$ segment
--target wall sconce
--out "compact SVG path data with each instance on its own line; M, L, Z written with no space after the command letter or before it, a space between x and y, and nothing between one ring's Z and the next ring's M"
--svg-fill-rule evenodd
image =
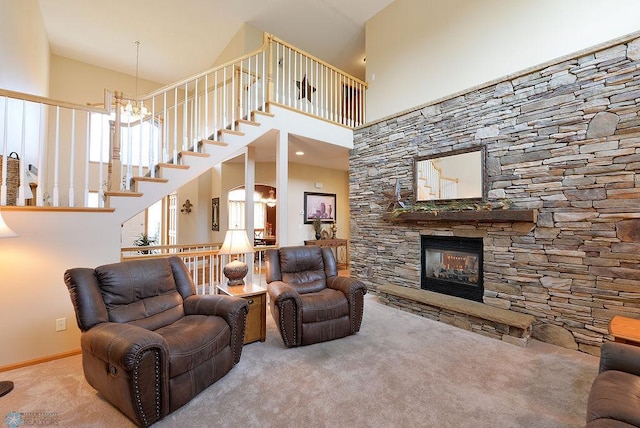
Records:
M187 199L185 203L182 205L182 209L179 211L183 214L190 214L192 210L193 204L191 204L189 199Z

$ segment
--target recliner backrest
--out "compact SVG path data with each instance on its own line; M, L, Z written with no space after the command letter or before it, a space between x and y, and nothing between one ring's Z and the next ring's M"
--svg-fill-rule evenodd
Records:
M280 280L293 286L301 294L320 291L326 287L326 281L327 277L336 275L335 261L330 249L316 246L296 246L294 247L284 247L267 254L267 282L271 282L275 280Z
M65 273L65 281L70 290L72 301L76 309L78 324L81 330L85 331L98 323L107 321L134 324L147 329L152 330L171 324L184 316L183 299L196 292L183 261L176 257L129 261L100 266L93 270L83 268L71 269Z

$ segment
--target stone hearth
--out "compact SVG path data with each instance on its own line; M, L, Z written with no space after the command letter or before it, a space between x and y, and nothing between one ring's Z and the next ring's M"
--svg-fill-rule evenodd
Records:
M526 346L530 337L532 325L535 320L533 316L519 313L468 300L423 290L393 285L382 285L377 288L377 293L385 304L464 329L520 346Z
M541 340L598 355L601 342L611 339L606 328L613 315L640 317L640 151L640 40L637 34L591 51L567 57L370 124L355 131L354 148L350 153L351 273L366 283L374 293L380 287L390 285L420 290L420 235L483 237L484 246L484 305L534 317L532 336ZM408 204L413 201L413 159L473 147L487 148L486 169L489 201L509 200L515 215L499 218L488 214L474 218L474 214L430 215L409 212L397 218L386 211L390 201L382 193L394 190L397 180ZM420 299L405 301L416 312L422 312ZM526 218L514 216L521 212L528 213Z

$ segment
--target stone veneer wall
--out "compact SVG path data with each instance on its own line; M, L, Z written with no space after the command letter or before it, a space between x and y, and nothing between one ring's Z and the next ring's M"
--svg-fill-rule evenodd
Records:
M591 52L585 52L471 90L368 125L355 131L354 147L350 155L351 274L364 281L374 293L378 285L391 284L419 288L421 234L483 236L484 242L485 304L536 316L533 337L598 356L600 343L609 338L607 326L615 314L640 318L640 40L637 34ZM514 209L538 209L537 223L446 222L392 223L381 219L391 201L382 192L392 192L397 179L403 191L412 193L405 200L413 201L413 158L476 146L487 147L488 200L511 199Z

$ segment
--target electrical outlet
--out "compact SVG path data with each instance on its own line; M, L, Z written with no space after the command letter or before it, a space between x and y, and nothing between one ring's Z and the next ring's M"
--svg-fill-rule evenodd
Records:
M56 331L63 331L67 329L67 319L65 318L58 318L60 319L56 319Z

